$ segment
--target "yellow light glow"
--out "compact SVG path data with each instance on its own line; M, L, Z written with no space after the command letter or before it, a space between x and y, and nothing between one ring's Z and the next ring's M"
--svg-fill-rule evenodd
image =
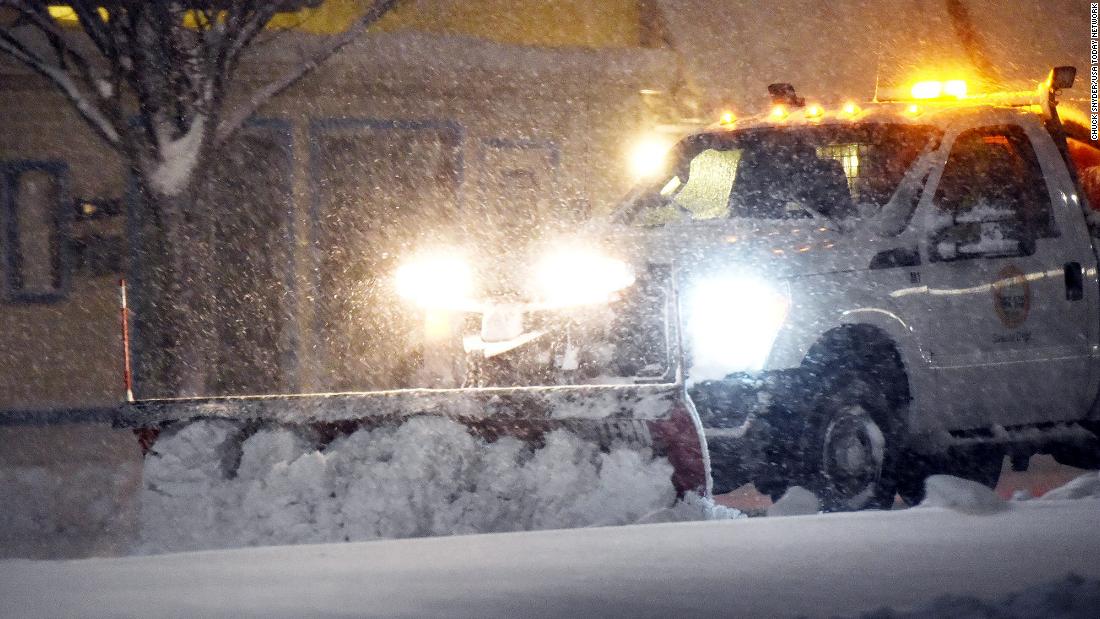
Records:
M634 146L630 154L630 160L632 171L635 177L642 178L653 176L664 169L668 151L670 144L666 141L654 136L650 136L640 140Z
M805 116L812 119L815 118L819 118L825 113L821 105L813 104L808 106L805 112Z
M785 105L775 105L772 109L770 113L770 117L775 120L782 120L786 118L789 113Z
M843 105L842 110L844 114L850 116L854 116L859 113L860 109L856 103L852 101L848 101Z
M395 273L394 281L398 295L422 308L431 309L462 309L471 306L474 283L473 273L467 262L454 252L440 252L420 257L401 266Z
M943 91L944 95L959 98L965 98L967 94L967 83L963 80L948 80L943 83Z
M534 281L540 300L553 307L569 307L607 302L611 294L634 284L635 278L630 266L620 260L584 248L568 248L555 251L541 260L534 271Z
M735 114L731 111L727 111L722 112L720 119L720 124L725 125L730 125L735 123L736 118Z
M912 98L917 99L935 99L943 97L952 97L960 99L965 98L967 94L967 85L964 80L956 79L944 81L924 81L915 83L911 89Z
M433 342L440 342L448 340L451 336L453 331L452 326L452 313L446 310L436 309L430 309L425 312L423 326L423 334L426 341Z
M916 115L920 113L920 108L915 104L911 104L906 108L906 112L912 115Z
M64 5L48 5L47 8L48 13L52 19L61 24L67 25L79 23L79 19L76 13L71 7ZM104 8L100 6L97 10L103 20L108 20L108 11Z
M939 81L924 81L915 83L911 89L911 94L914 99L930 99L939 98L943 92L943 83Z

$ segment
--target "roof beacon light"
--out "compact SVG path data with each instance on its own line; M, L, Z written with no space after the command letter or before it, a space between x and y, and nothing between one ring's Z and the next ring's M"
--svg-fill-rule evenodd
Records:
M727 110L721 113L719 124L722 125L733 125L736 121L736 115L731 110Z
M911 90L911 94L914 99L933 99L938 98L942 95L943 87L942 83L937 81L927 81L923 82L918 82L913 85Z
M773 106L773 107L770 113L770 118L774 120L778 121L786 119L789 113L786 106L781 104Z
M849 101L843 104L842 110L843 114L849 116L853 116L857 115L860 111L860 107L853 101Z
M808 106L805 112L806 118L814 119L818 119L822 117L824 113L823 107L817 104L813 104Z
M948 80L946 81L924 81L915 83L911 89L911 96L915 99L938 99L946 97L953 97L958 99L965 98L967 91L967 87L965 81L961 80Z
M966 97L967 93L967 83L963 80L948 80L943 83L943 92L945 96L951 96L961 99Z

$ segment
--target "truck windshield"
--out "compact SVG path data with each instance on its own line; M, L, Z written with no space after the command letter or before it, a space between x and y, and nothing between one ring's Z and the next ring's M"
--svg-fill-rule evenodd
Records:
M752 129L736 132L705 133L687 137L671 152L669 170L622 211L626 219L640 225L658 225L687 218L696 219L737 218L780 219L823 217L838 220L876 212L892 198L906 172L934 134L934 128L895 124L869 123L804 127Z

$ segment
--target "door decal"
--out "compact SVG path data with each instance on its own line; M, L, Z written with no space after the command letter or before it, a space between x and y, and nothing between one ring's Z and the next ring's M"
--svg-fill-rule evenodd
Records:
M1029 283L1024 273L1014 265L1008 265L999 272L997 279L992 286L993 305L1000 321L1005 327L1011 329L1019 327L1026 321L1030 308L1031 295Z

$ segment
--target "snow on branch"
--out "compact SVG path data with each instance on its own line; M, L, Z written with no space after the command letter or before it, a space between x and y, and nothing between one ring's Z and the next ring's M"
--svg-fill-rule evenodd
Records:
M375 0L371 7L345 31L333 37L324 47L277 79L254 91L240 107L227 113L217 128L215 135L216 144L220 145L226 141L252 116L268 101L283 92L357 38L398 4L399 0Z
M113 147L118 147L121 142L120 133L104 111L77 84L62 66L49 62L34 52L12 34L6 27L0 30L0 50L5 52L51 82L60 90L98 134Z

